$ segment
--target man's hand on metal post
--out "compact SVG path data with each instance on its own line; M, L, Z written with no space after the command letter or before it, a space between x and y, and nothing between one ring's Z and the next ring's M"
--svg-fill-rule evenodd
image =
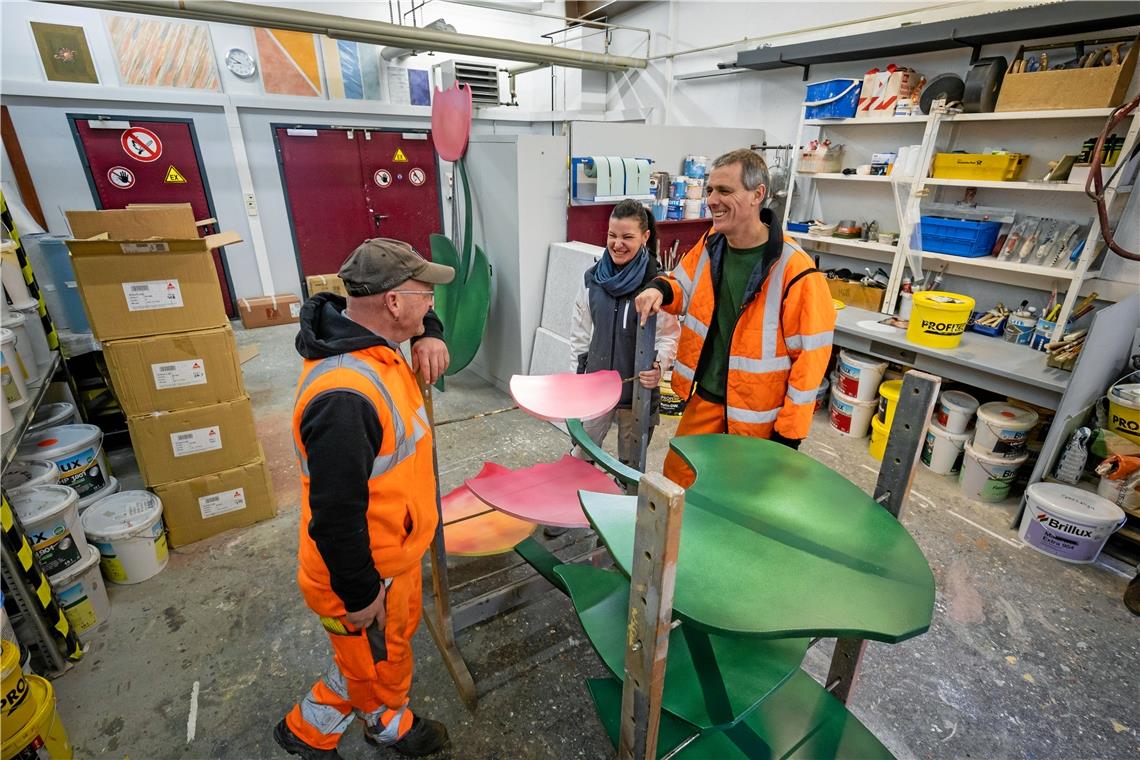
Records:
M640 326L644 326L650 315L657 314L661 307L663 300L663 296L661 292L652 286L637 295L635 299L635 307L640 317Z
M386 621L386 587L381 583L381 589L376 597L368 606L361 610L346 613L345 620L359 630L366 628L374 623L383 631Z
M661 380L662 372L660 363L655 361L650 370L643 371L639 373L639 380L642 386L648 389L657 388Z
M449 363L450 359L446 344L442 339L426 337L416 341L412 347L412 369L423 381L427 385L434 384L444 373Z

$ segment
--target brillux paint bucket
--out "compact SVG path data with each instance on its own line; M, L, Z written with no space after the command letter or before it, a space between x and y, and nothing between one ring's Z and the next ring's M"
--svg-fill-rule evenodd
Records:
M108 476L108 483L106 487L88 496L79 499L78 504L78 509L81 516L90 507L104 499L119 492L120 488L120 482L113 476Z
M923 464L937 474L942 475L957 474L961 469L964 450L971 434L967 432L954 433L947 430L936 422L932 421L928 429L921 455L921 460Z
M78 634L96 627L105 622L110 614L110 604L100 569L101 552L96 548L88 545L83 561L75 564L58 574L49 576L49 580L58 597L66 617Z
M14 459L3 474L3 488L10 492L22 488L43 485L57 485L59 478L59 469L53 461L26 458Z
M0 709L0 721L3 725L4 734L8 735L22 729L34 715L36 706L30 694L30 688L20 664L20 646L8 640L0 640L0 668L2 675L0 698L2 702Z
M10 732L6 726L0 756L3 760L47 759L54 760L72 760L73 750L56 708L54 692L50 682L40 677L31 675L26 677L29 696L36 709L28 723L19 730Z
M962 391L951 390L941 393L934 419L947 433L957 434L966 432L969 428L979 407L979 402L971 395Z
M33 553L39 561L44 572L50 575L58 573L83 560L88 546L78 515L78 498L74 489L61 485L41 485L17 490L9 494L9 498L32 547Z
M1016 458L1007 458L976 450L973 443L967 443L965 447L965 455L960 473L959 482L962 494L968 498L985 502L1001 502L1008 496L1010 489L1020 467L1028 459L1028 453L1023 453Z
M168 562L168 548L162 518L162 505L157 496L146 491L135 490L121 492L98 502L82 514L82 523L88 537L99 549L102 555L102 569L107 579L117 584L133 584L147 580L162 571Z
M872 433L868 449L871 456L875 459L881 461L885 453L886 446L889 435L889 427L877 417L874 417L871 422Z
M879 387L879 403L876 418L884 424L885 429L889 429L892 424L899 397L901 392L902 380L889 380L883 382Z
M1121 381L1112 386L1107 395L1109 411L1109 429L1118 434L1140 445L1140 382L1126 382ZM1123 380L1132 380L1138 373L1134 373Z
M81 421L76 411L75 405L69 402L60 402L58 403L42 404L37 410L28 428L28 433L34 433L47 428L68 424L80 424Z
M872 418L877 407L876 400L860 401L850 397L833 387L831 396L830 409L830 418L832 427L842 434L857 438L865 437Z
M884 374L887 367L887 362L859 355L842 349L836 369L837 381L834 386L844 395L860 402L875 400Z
M91 495L107 486L109 476L102 447L102 431L95 425L82 424L57 426L26 435L19 450L21 455L26 457L53 460L60 469L60 484L72 487L83 497Z
M4 396L10 410L23 406L29 398L25 375L19 363L19 358L16 352L16 338L13 332L5 328L0 328L0 382Z
M830 393L830 389L831 383L826 377L817 391L816 399L814 409L813 411L817 412L827 406Z
M913 294L913 307L907 330L907 339L917 344L933 348L955 348L960 342L975 304L975 300L967 295L938 291L925 291Z
M1121 527L1127 519L1122 509L1101 497L1071 485L1039 482L1029 486L1026 491L1026 503L1019 529L1019 537L1032 548L1061 560L1073 563L1091 563L1095 560L1111 534Z
M973 441L974 448L981 454L1010 458L1021 457L1025 451L1029 432L1038 423L1038 413L1004 402L991 402L978 407L976 428Z

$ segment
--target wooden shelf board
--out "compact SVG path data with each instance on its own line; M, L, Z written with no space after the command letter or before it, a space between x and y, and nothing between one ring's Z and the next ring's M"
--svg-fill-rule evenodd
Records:
M1025 264L1018 262L1000 261L991 256L973 258L923 251L922 256L924 260L930 260L943 261L981 269L1001 270L1054 279L1069 280L1075 279L1078 275L1078 271L1035 265Z

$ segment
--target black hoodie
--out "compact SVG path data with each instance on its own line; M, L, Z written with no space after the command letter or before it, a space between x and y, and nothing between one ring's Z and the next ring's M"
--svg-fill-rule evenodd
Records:
M340 597L349 613L365 608L378 596L382 580L372 561L366 514L369 502L367 481L384 436L375 410L369 401L348 390L323 393L308 404L300 421L300 436L308 457L310 479L308 531L329 570L332 590ZM346 299L329 293L320 293L304 303L300 316L300 329L295 342L298 353L305 359L318 360L377 346L399 351L399 347L345 317ZM423 337L443 338L442 323L432 310L425 315Z

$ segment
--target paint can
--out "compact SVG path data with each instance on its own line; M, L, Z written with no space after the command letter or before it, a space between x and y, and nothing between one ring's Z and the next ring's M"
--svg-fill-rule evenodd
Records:
M707 156L687 155L683 162L683 174L689 178L702 179L707 175L708 161Z
M2 385L4 397L10 410L18 408L27 403L29 396L24 373L20 364L16 348L16 336L12 331L6 328L0 328L0 381Z
M5 724L4 739L0 752L5 760L23 760L27 758L47 758L69 760L73 757L73 750L57 710L53 688L47 680L30 674L26 679L28 686L28 698L36 710L24 726L16 731L9 731Z
M1037 314L1027 311L1016 311L1009 315L1003 334L1003 340L1019 345L1029 345L1031 341L1037 322Z
M35 360L35 356L27 330L25 316L21 313L12 310L4 319L3 327L11 330L15 337L15 353L18 358L18 364L23 374L26 383L33 382L38 379L37 366Z
M941 291L924 291L913 294L912 312L908 324L906 336L908 341L932 348L955 348L960 343L975 304L975 299L965 295Z
M684 411L685 401L672 389L670 381L664 378L659 382L659 413L664 416L675 417L680 417Z
M4 471L2 483L4 489L10 492L18 489L43 485L58 485L59 475L59 468L53 461L27 458L19 458L12 461L8 468Z
M846 395L833 386L831 395L830 408L830 418L832 427L842 434L856 438L862 438L866 436L877 405L876 400L860 401Z
M897 403L901 392L902 380L888 380L881 383L879 387L879 403L876 417L889 429L892 425Z
M0 721L3 725L5 735L21 730L35 714L36 705L31 697L29 685L20 664L20 646L12 641L0 639L0 670L2 674L0 685L2 700L2 710L0 710Z
M953 434L963 433L967 431L979 407L979 402L971 395L962 391L954 390L944 391L940 396L934 419L946 432Z
M65 615L77 634L93 629L106 622L110 614L110 604L100 568L101 553L96 547L88 546L83 560L55 575L49 576L49 580L58 597Z
M831 381L825 377L817 392L815 404L813 412L817 412L827 406L830 393Z
M964 453L964 449L970 437L970 432L950 432L933 420L929 425L920 458L924 465L937 474L942 475L956 474L960 472Z
M15 427L15 421L8 404L7 396L2 392L0 392L0 433L6 434Z
M991 402L979 406L977 413L977 421L973 444L974 448L981 454L1009 458L1021 457L1025 452L1029 431L1038 423L1038 414L1034 411L1004 402Z
M82 561L85 555L88 545L79 517L78 508L78 497L74 489L63 485L42 485L16 490L9 495L10 501L26 533L33 552L46 574L51 575L56 574Z
M1140 483L1133 482L1131 478L1126 477L1113 480L1106 477L1101 477L1098 483L1097 494L1118 506L1124 507L1136 511L1140 511Z
M700 219L700 212L703 201L699 199L693 199L689 198L684 200L683 219Z
M120 488L120 483L114 476L108 475L108 483L106 487L94 493L79 499L77 506L81 516L90 507L96 504L101 500L106 498L119 492Z
M690 178L686 180L685 198L689 200L699 200L703 198L704 190L704 186L703 179L698 179Z
M158 497L148 491L133 490L121 492L101 500L82 514L83 527L92 543L97 546L102 556L101 567L108 581L119 584L132 584L144 581L156 575L166 567L169 555L162 517L162 504Z
M669 205L667 199L663 200L658 200L654 201L652 209L655 221L664 221L667 217Z
M3 285L3 289L7 294L10 301L14 304L25 302L32 298L20 266L15 242L4 241L4 248L0 254L0 279Z
M1133 379L1137 373L1133 373L1113 385L1107 394L1109 414L1109 429L1114 432L1131 440L1135 443L1140 444L1140 383L1123 381Z
M1037 482L1026 489L1026 503L1019 529L1019 537L1029 546L1040 552L1070 563L1091 563L1096 559L1110 536L1124 524L1127 518L1123 510L1102 497L1074 486L1057 483Z
M60 469L60 484L73 487L82 498L91 495L107 486L109 476L102 447L102 431L96 426L87 424L54 426L26 436L19 450L21 456L54 461Z
M684 203L683 199L671 199L669 202L667 212L667 220L680 220L683 218L684 210Z
M871 422L871 436L868 451L873 458L880 461L883 459L889 435L889 427L877 417L874 417Z
M657 200L667 200L669 196L671 179L669 173L664 171L657 171L650 174L650 192L654 195Z
M837 367L837 382L835 387L840 393L857 401L871 401L876 399L879 387L887 367L887 362L860 355L846 350L841 350Z
M1022 453L1016 458L1008 458L977 450L973 443L967 443L959 479L959 484L963 495L968 498L984 502L1001 502L1008 496L1010 489L1020 467L1028 459L1028 453Z
M679 200L684 198L685 196L687 185L686 178L683 176L674 176L670 184L669 198L672 200Z
M75 405L69 402L57 402L59 403L42 404L37 410L28 428L28 433L34 433L50 427L69 424L80 424L81 420L76 410Z
M36 367L28 367L28 372L37 378L41 377L50 365L52 360L52 352L49 346L44 326L39 311L39 302L35 300L30 300L21 304L13 304L13 309L25 317L25 325L33 354Z

